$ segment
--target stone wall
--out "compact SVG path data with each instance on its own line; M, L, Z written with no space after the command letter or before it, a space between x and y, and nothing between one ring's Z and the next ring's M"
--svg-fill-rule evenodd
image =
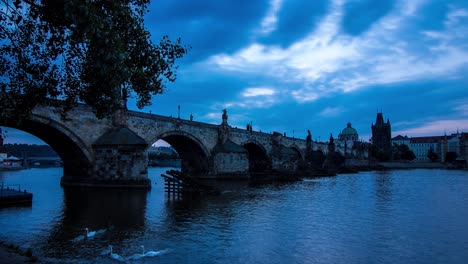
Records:
M248 170L249 166L248 153L225 153L221 152L213 154L213 163L212 172L214 177L219 179L228 178L248 178L249 172Z
M96 161L94 166L93 177L99 180L141 180L147 178L147 165L146 152L145 148L132 147L126 146L100 146L95 148L95 157Z

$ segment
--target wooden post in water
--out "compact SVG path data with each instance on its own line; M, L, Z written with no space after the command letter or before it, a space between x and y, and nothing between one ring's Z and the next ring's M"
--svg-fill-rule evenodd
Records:
M170 199L179 199L183 190L183 189L180 183L175 179L165 176L164 175L165 187L165 191L167 192L169 200Z

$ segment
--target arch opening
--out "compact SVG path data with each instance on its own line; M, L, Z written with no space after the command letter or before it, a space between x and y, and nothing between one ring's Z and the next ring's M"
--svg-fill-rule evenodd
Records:
M17 124L0 124L0 125L20 130L28 133L42 140L55 151L62 161L63 165L63 173L64 177L75 177L84 178L90 176L90 170L92 167L88 151L83 149L83 147L57 128L52 125L34 120L25 120Z
M253 174L264 173L266 172L271 168L270 163L267 156L265 152L261 147L254 143L247 143L242 146L248 151L249 163L249 173Z
M151 146L148 151L148 167L168 167L181 168L181 160L180 156L175 148L173 148L170 144L163 140L159 139L153 144Z
M180 163L181 171L186 174L193 177L202 177L209 173L209 167L208 156L206 152L201 145L197 140L186 135L178 133L165 133L158 138L168 143L177 153L180 159Z
M297 155L293 156L293 160L295 161L299 161L304 159L303 158L302 154L299 149L295 146L293 146L289 148Z

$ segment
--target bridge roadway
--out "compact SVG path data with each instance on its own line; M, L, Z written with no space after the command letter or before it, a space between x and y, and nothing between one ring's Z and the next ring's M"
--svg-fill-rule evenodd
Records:
M30 119L17 124L0 124L23 130L37 136L52 147L62 159L64 167L63 185L118 186L127 186L146 187L150 186L147 170L147 152L149 147L159 139L166 141L177 150L182 160L182 171L197 177L223 179L228 178L247 179L257 172L272 171L283 172L296 170L299 162L304 160L307 145L305 140L283 136L280 132L271 134L231 127L228 123L228 116L226 112L221 116L221 124L217 125L133 111L126 111L124 125L117 125L114 119L97 119L89 107L81 105L69 111L65 120L61 118L60 111L52 107L36 107ZM327 152L327 145L312 143L312 149Z

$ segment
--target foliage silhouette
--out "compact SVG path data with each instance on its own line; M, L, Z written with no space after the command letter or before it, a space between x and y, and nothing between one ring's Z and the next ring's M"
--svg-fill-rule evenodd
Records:
M36 105L55 105L63 108L63 113L80 103L84 103L90 106L99 118L109 116L117 110L126 106L127 96L135 96L137 107L142 108L151 104L151 96L164 92L167 82L173 82L176 78L176 70L175 61L187 53L189 48L182 45L180 39L173 42L165 35L157 45L152 42L150 34L144 27L144 16L148 11L149 0L99 0L91 1L71 0L67 1L55 0L4 0L0 12L0 108L0 121L4 120L16 121L28 116Z

